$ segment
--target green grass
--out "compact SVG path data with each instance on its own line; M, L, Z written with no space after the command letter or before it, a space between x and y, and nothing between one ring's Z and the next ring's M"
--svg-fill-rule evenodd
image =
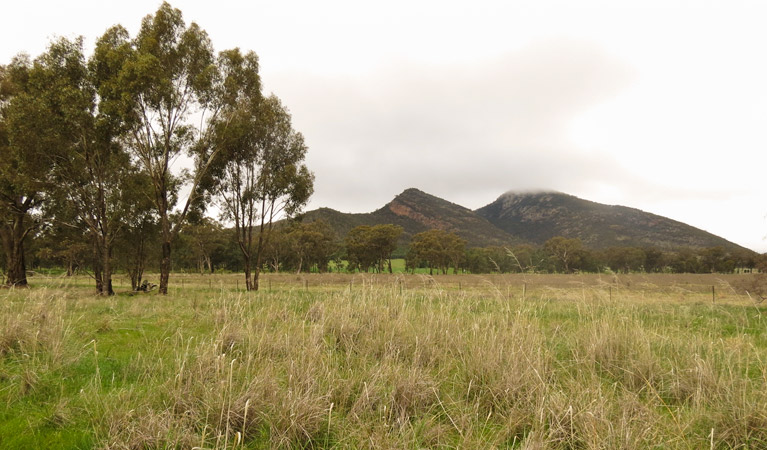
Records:
M403 258L394 258L391 260L392 268L392 272L398 274L402 274L406 273L405 266L406 268L406 260ZM425 274L429 274L429 268L417 268L414 273ZM330 270L334 271L338 271L337 267L332 261L330 264ZM343 261L343 267L346 267L347 263L346 261ZM388 268L386 266L384 270L388 272ZM344 269L342 268L341 270L343 273Z
M87 279L36 278L32 289L0 292L0 448L522 448L711 448L766 448L767 440L767 311L733 287L737 278L644 276L630 277L527 276L325 275L269 275L257 294L238 291L239 274L195 276L175 274L168 297L151 294L126 295L127 284L117 285L119 296L96 298ZM709 286L717 285L718 295L713 303Z

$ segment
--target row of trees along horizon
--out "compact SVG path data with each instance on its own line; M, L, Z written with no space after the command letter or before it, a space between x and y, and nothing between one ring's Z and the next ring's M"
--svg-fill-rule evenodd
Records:
M741 255L718 248L667 253L652 249L611 249L601 252L585 249L577 239L554 238L544 245L466 249L466 242L451 233L435 229L414 235L407 248L398 244L402 229L392 224L355 228L341 241L327 223L288 221L275 229L277 219L295 216L313 193L314 176L305 165L306 146L302 135L293 129L289 112L275 95L263 96L256 53L232 49L215 53L208 35L195 24L185 25L181 11L164 2L155 13L144 18L135 38L121 25L110 27L96 43L92 55L85 57L83 39L58 39L34 59L22 54L0 67L0 214L5 286L27 286L27 259L33 267L63 266L70 275L80 269L92 274L99 294L113 295L112 276L118 270L128 274L135 290L147 270L159 271L159 293L167 294L171 271L195 268L203 272L217 269L245 272L247 290L257 290L260 271L392 271L391 256L406 257L408 271L422 266L445 274L449 269L474 273L526 271L556 272L622 270L699 272L726 271L758 265L754 255ZM216 205L227 228L205 214L207 206ZM173 172L174 165L188 168Z
M556 236L540 246L527 244L466 248L466 241L453 233L442 230L430 230L415 235L404 245L402 228L393 224L355 227L345 236L338 236L332 227L323 220L309 222L291 220L277 223L268 235L260 252L261 271L298 273L353 272L394 272L391 260L404 259L406 264L397 271L440 273L571 273L575 272L722 273L767 268L767 259L764 255L716 247L699 249L685 248L673 251L638 247L615 247L599 250L585 248L580 240ZM201 217L190 222L173 245L172 271L195 272L202 274L246 271L236 229L211 218ZM53 224L36 235L27 249L33 267L43 269L60 269L70 276L80 272L91 273L98 262L98 256L86 230ZM140 285L146 271L155 272L160 266L159 253L147 251L157 247L161 241L159 222L155 220L121 234L115 242L114 267L128 276L134 289Z

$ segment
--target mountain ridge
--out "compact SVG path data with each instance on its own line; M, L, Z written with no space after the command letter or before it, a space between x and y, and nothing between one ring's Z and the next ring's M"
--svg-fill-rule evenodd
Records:
M521 194L510 191L501 195L493 202L475 211L508 233L537 244L541 244L553 236L578 237L588 248L600 249L615 246L654 247L664 250L673 250L681 248L703 248L720 246L732 249L749 250L721 237L679 221L631 207L598 203L560 192L550 191Z
M507 191L488 204L475 210L456 204L414 188L408 188L377 210L367 213L344 213L328 208L319 208L302 214L304 220L325 219L341 237L356 226L392 223L403 227L404 232L399 247L405 247L413 235L432 228L438 228L455 233L466 240L469 247L479 247L528 243L540 245L552 237L579 238L588 248L599 249L616 246L653 247L663 250L677 250L683 248L701 248L721 246L730 249L753 251L708 232L676 220L627 206L602 204L557 191Z
M424 192L414 188L408 188L382 207L369 213L344 213L328 208L321 208L303 213L303 220L311 220L323 219L331 225L339 236L344 236L353 228L360 225L393 224L403 227L403 234L398 245L405 248L413 235L434 228L438 228L455 233L467 241L468 246L509 245L520 241L492 224L472 210Z

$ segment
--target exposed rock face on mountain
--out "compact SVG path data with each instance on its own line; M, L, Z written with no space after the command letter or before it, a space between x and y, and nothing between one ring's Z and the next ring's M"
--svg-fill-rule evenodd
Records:
M341 238L353 228L360 225L393 224L402 226L404 230L399 247L404 248L414 234L434 228L453 232L466 239L469 247L526 243L541 244L555 236L580 239L588 247L596 249L619 246L653 247L670 250L686 247L699 248L722 246L729 249L747 250L740 246L707 232L677 221L629 207L605 205L557 192L505 193L493 202L475 211L412 188L406 190L381 208L371 213L347 214L326 207L305 213L304 220L322 219L330 223Z
M383 207L371 213L359 214L348 214L325 208L305 213L305 220L322 219L330 223L340 236L344 236L351 229L360 225L393 224L402 226L404 230L401 242L406 245L412 235L435 228L453 232L467 240L468 246L509 245L520 242L470 209L428 194L419 190L411 188L404 191Z
M656 247L660 249L677 249L683 247L699 248L719 246L735 249L743 248L720 237L677 221L629 207L605 205L556 192L516 193L510 192L500 196L497 200L475 211L480 215L508 233L533 243L541 244L553 236L564 236L570 238L580 238L586 247L601 248L616 246Z
M503 231L475 212L462 206L447 201L416 189L411 188L406 190L382 208L371 214L383 223L393 223L401 225L405 229L406 233L413 234L435 228L452 232L467 240L468 246L509 245L520 241ZM392 222L385 222L388 218Z

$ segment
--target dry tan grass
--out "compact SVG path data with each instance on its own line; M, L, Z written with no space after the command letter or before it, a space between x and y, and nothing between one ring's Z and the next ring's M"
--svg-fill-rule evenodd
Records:
M524 296L489 278L462 279L461 289L447 285L442 277L408 279L401 292L397 278L358 277L351 287L340 274L320 289L291 288L253 294L202 289L167 297L143 296L105 299L59 290L37 290L9 295L0 315L0 380L7 405L51 389L51 372L70 366L93 367L79 393L60 395L46 415L49 426L70 427L87 417L97 445L104 448L239 448L243 446L277 448L670 448L737 447L760 448L767 445L767 341L761 309L737 294L713 304L704 292L680 293L681 287L650 277L625 281L601 280L555 279L551 286L529 284ZM110 364L121 367L108 376Z

